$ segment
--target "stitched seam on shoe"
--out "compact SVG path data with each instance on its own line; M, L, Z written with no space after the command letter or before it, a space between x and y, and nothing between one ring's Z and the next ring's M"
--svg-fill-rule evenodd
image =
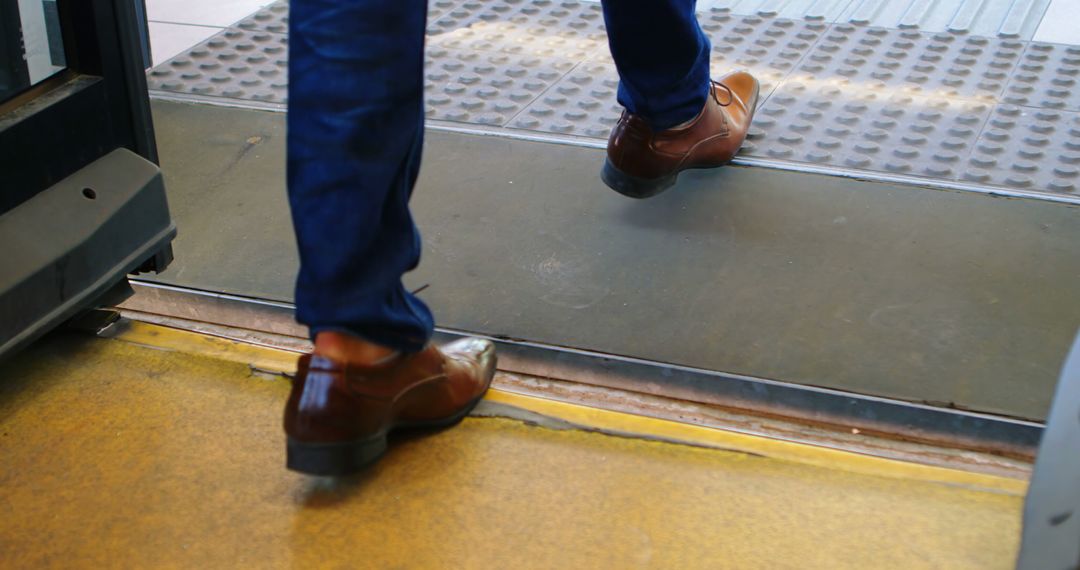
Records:
M727 138L730 136L730 131L726 131L726 132L709 137L700 141L689 149L682 161L679 163L680 169L699 147L716 139ZM739 151L736 148L736 153Z
M404 394L421 385L437 380L449 378L447 373L443 372L438 374L427 377L410 384L405 390L390 397L384 397L368 394L358 390L357 384L364 384L358 381L353 381L346 377L346 385L350 394L361 397L394 403Z

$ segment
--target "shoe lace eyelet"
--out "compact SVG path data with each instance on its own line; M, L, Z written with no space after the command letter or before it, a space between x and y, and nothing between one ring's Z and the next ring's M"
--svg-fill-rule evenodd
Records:
M715 102L719 105L725 107L731 104L735 99L733 91L723 83L710 79L711 87L710 92ZM717 92L716 87L722 87L727 93L727 102L722 102Z

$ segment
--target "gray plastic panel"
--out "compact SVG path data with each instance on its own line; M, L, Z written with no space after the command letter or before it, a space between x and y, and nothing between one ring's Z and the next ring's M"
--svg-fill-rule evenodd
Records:
M1069 46L1041 43L1033 43L1028 46L1020 63L1010 82L1003 98L1005 102L1018 105L1050 108L1074 111L1080 110L1080 91L1077 87L1080 76L1080 46Z
M93 162L0 217L0 240L4 245L0 257L0 357L18 349L90 305L133 270L168 246L177 230L171 219L161 173L156 165L126 149L118 149Z

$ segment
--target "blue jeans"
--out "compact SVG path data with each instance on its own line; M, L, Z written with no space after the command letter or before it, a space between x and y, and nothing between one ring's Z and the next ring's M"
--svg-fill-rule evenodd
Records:
M404 288L401 277L419 263L421 244L408 204L419 170L423 137L423 55L427 0L292 0L290 10L290 72L287 160L289 199L302 262L296 288L297 319L315 334L326 329L345 332L407 353L421 349L431 336L435 319L427 306ZM690 120L701 110L708 94L710 46L694 15L696 0L608 0L603 4L611 51L621 77L617 100L631 112L642 116L659 130Z

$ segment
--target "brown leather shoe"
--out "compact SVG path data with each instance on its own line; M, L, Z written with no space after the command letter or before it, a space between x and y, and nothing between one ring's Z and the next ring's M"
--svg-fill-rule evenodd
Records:
M466 416L481 399L494 377L496 361L494 346L491 342L477 339L466 339L447 345L441 350L431 345L416 354L398 356L387 362L369 366L344 365L320 355L302 355L286 408L284 422L287 439L287 468L314 475L343 475L357 470L375 461L386 450L388 433L394 429L443 427L455 424Z
M602 171L602 180L615 191L633 198L645 198L653 196L674 185L680 172L687 169L716 167L729 162L736 154L744 141L758 101L759 82L747 72L734 72L712 82L711 95L699 115L688 124L660 132L654 132L643 118L625 111L610 135L608 146L608 156Z

